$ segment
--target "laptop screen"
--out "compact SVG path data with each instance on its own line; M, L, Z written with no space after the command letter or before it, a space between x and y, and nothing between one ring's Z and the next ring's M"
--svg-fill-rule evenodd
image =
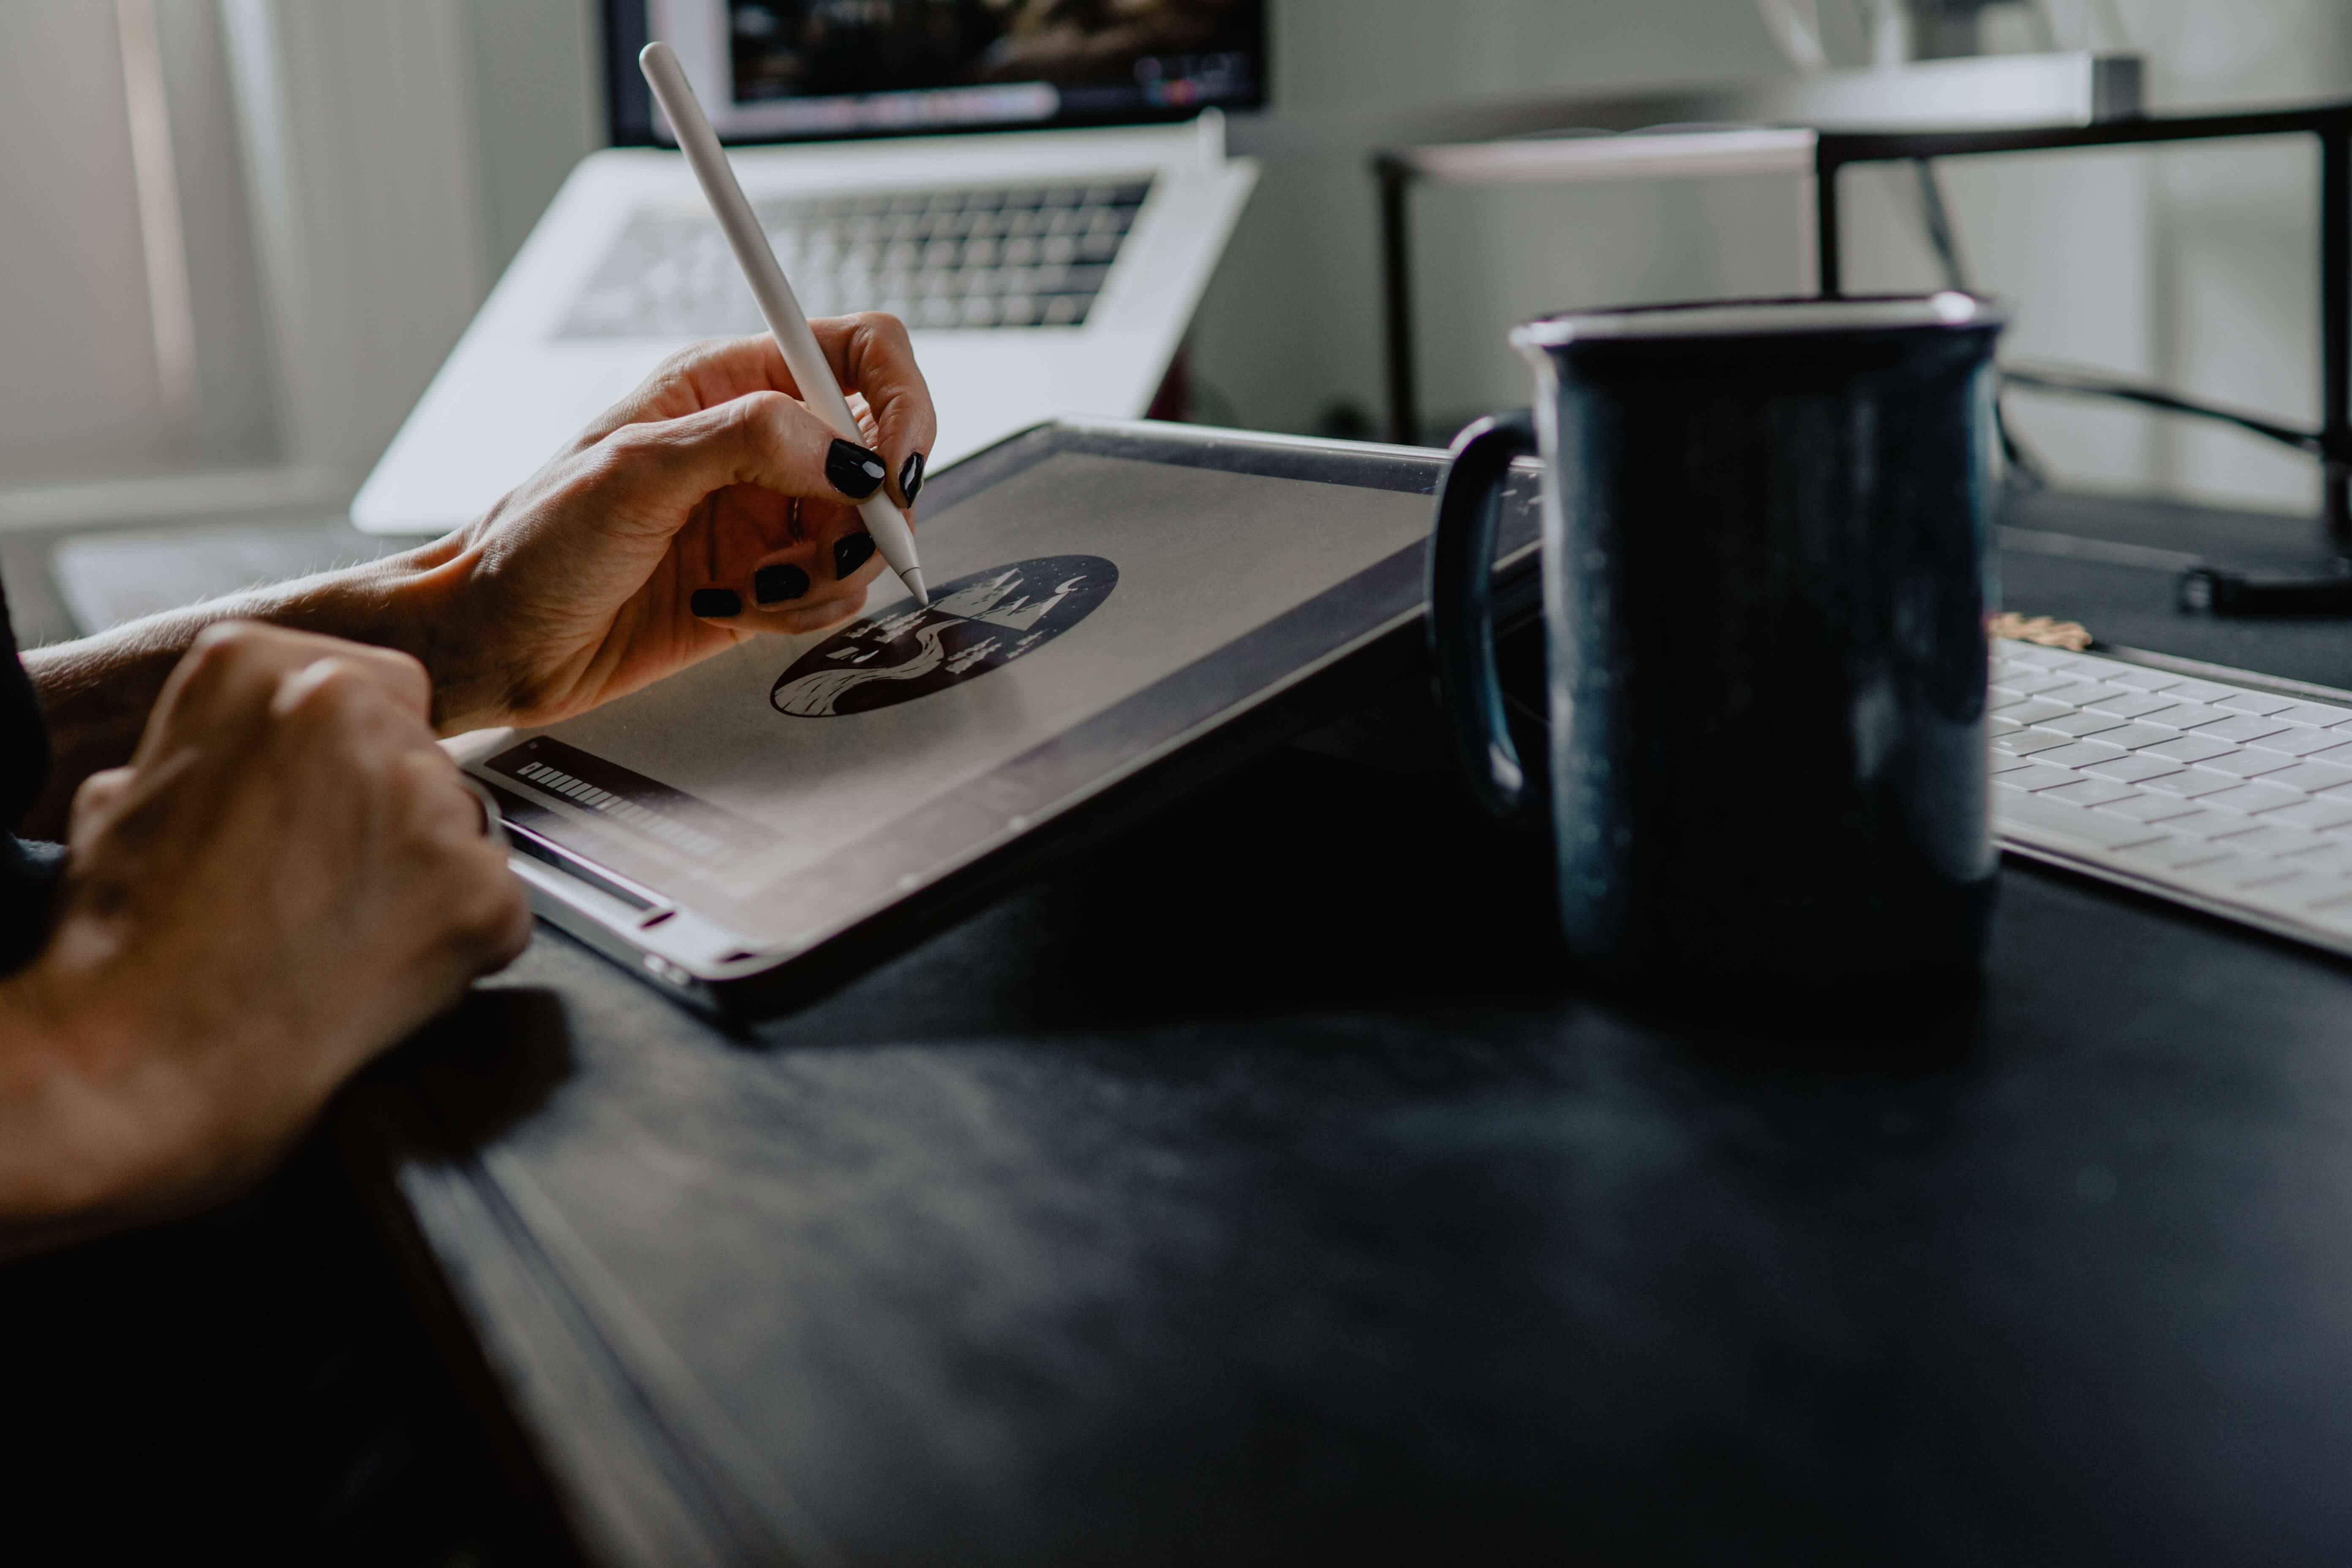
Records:
M1206 108L1246 109L1265 104L1266 64L1265 0L607 0L605 34L611 130L616 146L669 142L635 64L636 52L653 37L672 44L722 140L773 142L1162 121L1188 118Z

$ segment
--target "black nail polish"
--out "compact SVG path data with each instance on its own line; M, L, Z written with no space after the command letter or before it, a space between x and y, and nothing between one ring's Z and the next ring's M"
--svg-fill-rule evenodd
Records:
M926 464L926 455L920 452L915 452L909 456L901 468L899 477L901 491L907 504L913 505L922 487Z
M836 438L829 448L825 468L827 479L838 490L855 500L862 500L871 496L887 478L887 468L877 453L848 441Z
M863 531L843 537L833 548L837 578L846 579L861 567L874 553L877 544L870 534Z
M786 563L775 563L760 569L754 574L752 584L756 601L762 605L799 599L808 592L812 584L807 573L796 565Z
M718 618L730 617L741 614L742 605L740 595L730 589L709 588L695 591L690 596L689 606L692 614L698 617Z

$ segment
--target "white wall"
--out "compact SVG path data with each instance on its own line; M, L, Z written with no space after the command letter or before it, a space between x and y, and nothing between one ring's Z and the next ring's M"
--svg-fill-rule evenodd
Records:
M164 414L150 321L113 6L84 3L13 5L7 12L7 42L0 55L0 275L9 296L0 313L0 483L46 479L100 460L150 468L170 460L177 435Z
M1792 287L1800 254L1794 182L1756 187L1514 194L1449 192L1422 204L1415 257L1425 409L1465 416L1526 397L1522 376L1502 337L1514 320L1563 306ZM1279 114L1315 124L1424 105L1735 78L1776 68L1779 58L1748 0L1276 0L1275 96ZM1360 150L1351 147L1270 165L1201 313L1194 339L1198 376L1243 424L1290 430L1311 429L1332 403L1381 411L1376 213L1371 179Z
M5 0L16 47L0 52L0 146L38 153L0 161L0 212L43 216L0 226L0 489L58 479L322 454L362 471L572 163L602 137L592 0L404 0L397 21L374 0L159 0L198 316L200 397L190 426L174 430L160 407L124 133L111 6L98 0ZM1276 91L1283 121L1342 132L1271 165L1197 321L1195 361L1206 413L1274 429L1313 429L1335 402L1378 415L1382 402L1373 192L1360 142L1364 120L1414 106L1732 79L1780 68L1748 0L1276 0ZM2303 418L2315 417L2315 161L2306 148L2270 146L1953 163L1948 184L1979 281L2019 303L2012 353L2149 374L2196 393ZM1807 289L1802 192L1793 180L1660 187L1430 194L1422 203L1416 252L1424 407L1435 421L1525 400L1524 374L1502 342L1512 321L1564 306ZM352 235L331 214L311 237L329 263L302 263L311 308L346 337L342 413L318 429L318 363L287 363L288 315L260 291L221 15L281 10L320 41L395 36L451 79L391 93L365 59L344 61L350 83L299 92L320 124L358 126L352 143L307 153L329 171L366 156L373 130L432 107L434 184L344 198ZM2352 4L2323 0L2051 0L2066 43L2107 14L2154 57L2159 102L2273 101L2352 93ZM2099 408L2020 401L2021 426L2067 478L2306 507L2315 485L2307 463L2221 432ZM1856 285L1919 286L1934 279L1902 174L1851 175L1849 239ZM418 258L395 269L418 299L381 300L398 323L334 320L333 258L386 226Z
M1948 190L1979 285L2011 297L2020 309L2010 353L2154 376L2206 397L2316 419L2315 157L2305 145L2264 143L2234 149L1987 160L1948 165ZM1526 399L1525 375L1502 342L1512 321L1561 307L1810 289L1794 181L1633 191L1622 187L1437 194L1422 199L1416 247L1424 408L1433 424ZM1332 118L1390 105L1704 81L1778 68L1778 58L1747 0L1280 0L1276 92L1286 114ZM1329 155L1272 167L1205 304L1195 335L1199 376L1243 424L1311 429L1332 403L1382 408L1373 191L1360 157ZM2106 0L2053 0L2061 41L2147 48L2158 103L2276 102L2352 94L2352 6L2330 0L2114 0L2123 36L2100 24ZM2218 430L2093 406L2019 399L2018 425L2063 478L2301 509L2314 503L2316 478L2306 460ZM1861 170L1847 178L1853 286L1921 287L1936 281L1907 173Z

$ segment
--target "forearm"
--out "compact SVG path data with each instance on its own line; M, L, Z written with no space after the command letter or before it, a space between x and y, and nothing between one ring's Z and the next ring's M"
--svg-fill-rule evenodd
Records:
M53 764L47 788L18 829L31 836L61 838L73 794L89 774L128 761L167 678L197 635L212 624L231 620L253 620L408 651L426 659L428 669L450 655L425 604L453 548L446 541L403 554L152 616L95 636L26 652L22 658L40 700L52 742Z

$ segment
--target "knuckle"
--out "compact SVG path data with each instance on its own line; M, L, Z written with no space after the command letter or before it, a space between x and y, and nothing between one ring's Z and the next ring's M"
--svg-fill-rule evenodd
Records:
M266 647L265 628L249 622L230 621L213 624L198 632L183 658L186 685L194 690L209 692L238 673Z
M191 653L217 655L257 647L278 636L277 629L260 623L246 620L225 620L205 626L191 642Z
M790 422L798 406L783 394L771 389L753 391L735 399L728 405L732 422L740 428L759 437L768 437Z

